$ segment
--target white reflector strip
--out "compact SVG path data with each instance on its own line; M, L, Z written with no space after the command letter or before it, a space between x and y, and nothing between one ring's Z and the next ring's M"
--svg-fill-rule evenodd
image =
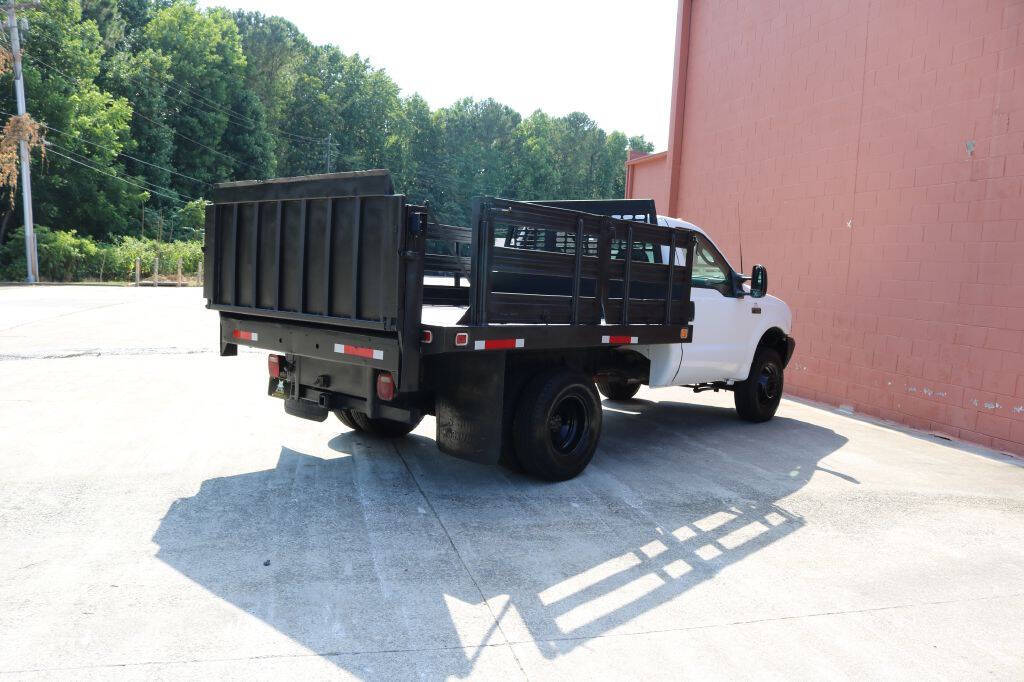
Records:
M601 336L601 342L607 344L638 344L638 337L634 336Z
M335 344L334 349L336 353L356 356L370 359L383 360L384 356L384 351L382 350L343 344Z
M478 340L474 341L474 350L499 349L523 348L525 345L525 339L519 339L496 339Z

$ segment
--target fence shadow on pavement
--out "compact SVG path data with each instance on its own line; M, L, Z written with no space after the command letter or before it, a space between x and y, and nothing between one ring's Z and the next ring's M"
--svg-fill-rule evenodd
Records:
M206 480L195 496L174 501L154 536L160 559L195 582L353 674L368 678L389 677L379 665L364 668L360 653L408 652L422 676L468 676L491 646L530 641L548 658L558 657L605 633L676 627L702 615L699 606L677 598L754 553L801 529L806 520L786 509L784 498L802 488L816 470L839 477L851 486L857 479L818 464L847 441L829 429L785 417L758 426L737 421L733 410L688 403L633 401L605 404L604 434L597 457L582 477L559 485L539 482L501 468L467 463L440 454L433 440L416 435L400 441L381 441L348 431L330 440L337 457L322 459L282 447L275 469Z

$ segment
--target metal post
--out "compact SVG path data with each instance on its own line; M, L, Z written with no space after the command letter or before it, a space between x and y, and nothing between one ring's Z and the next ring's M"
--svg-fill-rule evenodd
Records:
M329 133L326 140L325 165L326 173L332 173L332 133Z
M159 265L159 256L154 256L153 282L153 286L158 286L159 280L158 281Z
M181 287L183 283L182 265L182 260L183 259L179 258L177 264L177 286Z
M141 258L137 257L135 260L135 285L140 287L141 281Z
M23 201L23 218L24 222L27 281L33 283L38 281L38 258L34 230L30 167L30 154L27 141L19 140L20 167ZM22 68L20 38L16 16L16 9L35 6L39 3L21 4L12 2L7 6L8 26L11 42L11 49L14 65L14 81L18 116L26 115L26 104Z

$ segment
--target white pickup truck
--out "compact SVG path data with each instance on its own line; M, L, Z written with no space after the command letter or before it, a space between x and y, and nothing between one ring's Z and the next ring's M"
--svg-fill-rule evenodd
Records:
M700 227L682 220L658 215L658 224L665 227L684 228L698 233L693 258L691 298L695 307L693 341L689 343L653 345L635 349L650 360L648 383L650 387L681 386L691 387L697 392L705 390L732 390L739 417L754 422L766 421L775 414L783 393L785 368L791 357L795 343L791 335L792 314L786 302L767 294L767 275L763 266L754 266L752 286L745 284L746 278L735 271L711 239ZM633 398L641 383L612 379L598 380L599 391L609 399L622 400ZM668 262L668 247L662 246L661 261ZM681 248L676 250L677 265L685 257Z

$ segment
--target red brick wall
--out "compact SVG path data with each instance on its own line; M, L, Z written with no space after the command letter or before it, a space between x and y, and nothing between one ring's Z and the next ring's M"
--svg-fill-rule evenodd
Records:
M708 228L737 267L741 234L745 270L758 261L768 266L771 291L791 303L798 349L787 374L789 392L1024 455L1024 0L756 0L693 0L683 114L677 203L659 209ZM633 197L663 191L664 179L633 182Z
M645 190L644 198L654 198L656 207L668 206L668 184L660 180L667 175L666 155L662 153L655 155L641 156L630 159L627 163L627 196L634 196L632 189L634 185L642 186Z

